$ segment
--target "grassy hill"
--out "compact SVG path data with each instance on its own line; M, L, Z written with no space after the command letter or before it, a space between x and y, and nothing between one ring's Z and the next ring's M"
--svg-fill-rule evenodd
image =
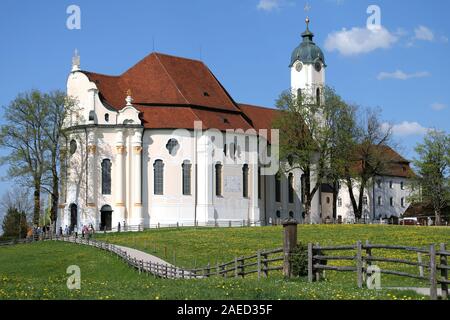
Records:
M190 268L196 266L204 266L209 262L213 263L230 261L236 256L242 256L254 254L258 249L272 249L282 247L283 235L283 227L266 227L262 228L216 228L154 229L139 233L113 233L96 235L97 239L138 249L160 257L172 263L175 255L177 265ZM377 225L299 225L298 230L299 241L306 244L310 242L325 245L346 245L353 244L358 240L379 244L391 244L422 247L434 243L446 243L450 246L450 228L443 227L439 228L412 227Z
M59 242L43 242L25 245L20 245L0 248L0 300L11 299L179 299L269 299L358 299L425 299L411 292L360 290L356 288L354 282L324 282L309 284L303 279L288 281L276 276L259 281L255 279L240 279L170 280L155 279L145 275L140 275L115 257L94 248ZM81 270L81 290L69 291L66 286L67 277L66 270L69 265L78 265Z

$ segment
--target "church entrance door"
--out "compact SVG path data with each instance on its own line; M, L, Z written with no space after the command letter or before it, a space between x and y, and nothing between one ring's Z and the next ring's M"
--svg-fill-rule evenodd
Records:
M73 231L75 227L78 223L78 209L76 204L71 204L70 209L70 230Z
M106 205L102 207L101 212L101 223L100 227L101 231L111 231L112 229L112 215L113 211L111 207L112 206Z

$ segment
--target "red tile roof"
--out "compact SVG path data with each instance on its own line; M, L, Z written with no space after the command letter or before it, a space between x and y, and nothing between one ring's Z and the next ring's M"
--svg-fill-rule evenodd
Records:
M197 106L230 111L239 112L238 108L227 92L203 62L156 53L152 53L120 76L110 76L89 72L84 72L97 86L105 102L116 109L121 109L124 105L124 101L127 90L131 90L135 104L148 105L182 105Z
M130 89L133 97L133 105L140 111L145 128L177 128L194 129L194 121L202 121L204 129L214 128L219 130L236 129L270 129L277 110L247 105L237 105L225 89L203 62L157 53L153 53L119 76L110 76L84 71L88 78L97 85L100 97L104 103L118 110L122 109L125 105L126 92Z

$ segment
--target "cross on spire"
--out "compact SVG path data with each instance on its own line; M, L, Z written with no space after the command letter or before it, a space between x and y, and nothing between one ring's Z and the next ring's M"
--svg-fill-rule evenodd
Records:
M79 71L80 69L80 56L78 52L78 49L75 49L74 55L72 59L72 72Z
M305 8L304 6L304 10L307 14L311 9L311 7L309 3L306 3Z

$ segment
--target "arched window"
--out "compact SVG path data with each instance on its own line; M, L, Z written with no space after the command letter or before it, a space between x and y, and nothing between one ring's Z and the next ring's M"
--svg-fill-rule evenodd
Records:
M405 198L401 198L401 206L404 207L405 207Z
M381 206L382 206L382 198L380 195L378 198L378 205Z
M247 164L246 163L243 167L242 171L243 173L243 196L244 198L248 198L249 197L248 186L248 182L249 168Z
M105 195L110 195L111 193L111 161L108 159L104 159L101 164L102 170L102 194Z
M290 210L289 215L290 218L294 218L294 213L295 212L291 211Z
M183 178L182 183L183 195L191 195L191 169L192 165L191 164L189 161L184 161L182 165L182 174Z
M104 117L105 117L105 122L109 122L110 117L108 113L106 113Z
M71 155L75 154L75 153L77 149L77 144L76 140L71 140L70 142L70 146L69 150Z
M275 197L276 202L281 202L281 174L279 173L278 172L275 176Z
M276 212L276 216L278 219L281 218L281 213L278 209Z
M393 208L394 204L394 200L392 196L390 199L390 206L392 206Z
M289 203L294 203L294 177L293 173L289 173L288 180L288 185L289 191L288 195L289 199Z
M162 160L156 160L154 164L154 194L157 195L163 195L164 191L164 164Z
M316 91L316 102L319 107L321 104L321 93L320 88L317 88Z
M222 196L222 168L223 166L219 163L215 165L215 176L216 192L216 196Z
M297 91L297 103L300 104L301 104L303 99L302 98L302 89L299 88Z
M338 198L338 207L342 207L342 198Z

